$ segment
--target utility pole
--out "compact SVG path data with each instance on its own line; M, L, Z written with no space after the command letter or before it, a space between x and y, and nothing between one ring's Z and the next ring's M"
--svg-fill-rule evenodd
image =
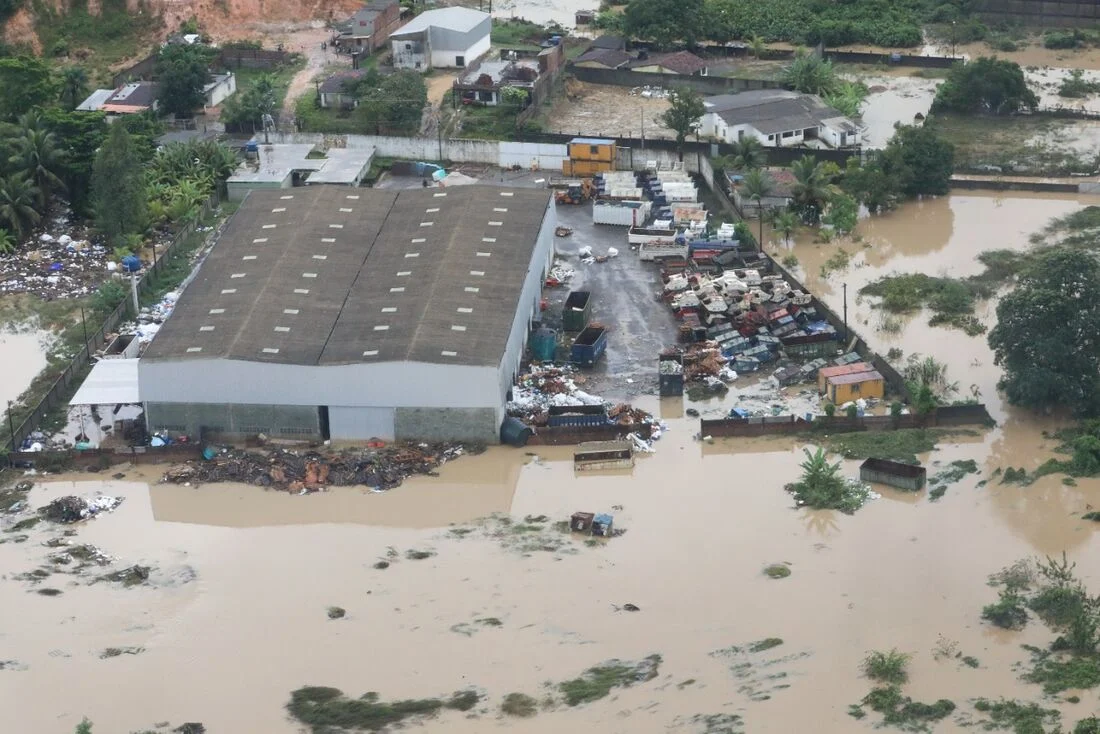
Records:
M843 284L843 316L844 334L843 341L845 345L848 340L847 311L848 313L847 294L847 285L845 281Z
M763 237L763 215L762 200L758 199L758 209L759 231L758 250L762 255L764 242Z
M88 338L86 325L85 314L83 307L81 307L81 320L83 332L86 352L90 358L90 348L88 344Z
M11 449L13 453L16 451L16 443L15 439L13 417L12 415L13 401L9 400L7 402L7 412L9 427L11 445Z
M956 57L956 40L957 38L956 33L957 21L953 20L952 23L952 51L951 55L953 59Z

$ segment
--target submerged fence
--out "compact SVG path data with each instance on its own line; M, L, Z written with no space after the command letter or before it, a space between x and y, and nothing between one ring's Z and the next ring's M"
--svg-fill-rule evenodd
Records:
M14 454L25 440L36 431L46 416L66 403L72 393L73 383L83 380L94 354L106 345L108 335L116 331L126 318L131 316L131 300L128 296L108 314L97 330L88 333L88 337L81 348L52 383L48 391L17 425L10 414L5 416L0 430L8 433L0 451L10 451ZM137 282L138 293L142 294L152 290L156 280L181 246L196 230L200 222L207 218L220 203L220 197L216 189L202 206L196 216L179 230L166 248L157 257L154 264L148 267ZM8 456L9 463L14 457Z

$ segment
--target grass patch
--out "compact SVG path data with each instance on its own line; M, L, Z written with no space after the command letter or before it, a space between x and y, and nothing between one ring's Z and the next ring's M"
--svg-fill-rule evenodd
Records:
M505 715L522 718L528 718L537 715L538 703L536 699L528 695L521 693L514 692L506 695L501 705L501 710Z
M327 617L332 620L341 619L346 616L346 611L344 608L336 606L330 606L327 610Z
M339 729L360 730L375 732L410 719L423 719L434 715L445 709L467 711L475 706L481 697L474 691L458 691L449 699L436 698L399 700L390 702L381 701L377 693L369 692L357 699L348 698L337 688L307 686L294 691L287 706L289 712L295 719L309 727L314 734L322 734Z
M323 108L318 105L316 95L307 93L297 99L294 104L295 117L302 130L306 132L316 132L332 134L366 134L374 132L366 129L359 117L355 115L355 111L338 108Z
M108 659L125 655L137 655L145 651L143 647L127 646L125 647L110 647L103 650L98 657L101 659Z
M976 302L992 295L992 289L982 281L929 276L921 273L885 276L861 288L860 294L879 297L884 310L894 313L909 313L927 307L933 312L929 326L946 325L961 329L969 335L982 334L987 329L972 316Z
M857 705L850 706L848 714L858 719L865 715L864 706L882 715L882 725L895 727L910 732L928 732L934 724L952 714L957 709L953 701L942 698L931 704L915 701L902 694L899 686L893 685L874 689Z
M37 516L33 516L24 519L12 525L6 532L18 532L33 529L41 520L41 518Z
M76 0L67 6L67 11L60 13L47 0L34 0L29 4L37 20L35 29L43 48L44 55L78 61L89 69L90 75L96 82L109 82L111 67L123 61L137 57L152 46L155 34L163 25L158 15L147 11L130 13L125 0L103 0L98 13L89 12L87 0Z
M1090 128L1091 122L1062 119L1041 115L1007 116L970 116L942 114L936 116L936 127L944 137L955 145L955 170L960 173L967 172L990 175L989 167L994 167L1008 173L1056 176L1067 176L1072 173L1091 173L1095 168L1091 154L1077 153L1062 142L1078 136L1078 131Z
M773 564L764 568L764 574L773 579L780 579L785 578L791 575L791 569L785 564Z
M528 47L535 49L547 36L546 30L540 25L523 19L510 19L494 22L490 35L490 40L493 45L515 48Z
M43 596L52 597L61 595L63 593L61 590L53 588L44 588L36 590L36 593Z
M1023 676L1026 681L1041 685L1045 694L1053 694L1072 689L1089 689L1100 686L1100 655L1082 656L1073 656L1066 653L1057 653L1029 646L1025 648L1031 653L1033 668Z
M1026 625L1028 618L1024 600L1016 590L1006 588L1001 591L998 601L983 607L981 618L1002 629L1015 630L1021 629Z
M908 680L907 666L912 656L893 649L887 652L875 651L868 654L861 666L863 674L870 679L880 682L897 685L904 683Z
M1045 709L1034 703L1023 703L1013 700L1002 699L997 702L979 698L974 701L974 708L989 717L983 724L984 730L1009 730L1018 734L1041 734L1046 731L1046 726L1057 724L1061 713L1054 709Z
M1082 515L1082 519L1098 522L1100 522L1100 511L1092 511Z
M917 454L928 453L936 448L937 443L953 435L976 435L971 431L953 431L941 429L901 429L893 431L869 431L832 435L821 438L831 451L838 453L848 459L882 458L912 464L918 464Z
M422 560L432 557L436 554L431 551L412 549L406 551L405 555L406 559L413 560Z
M567 705L576 706L602 699L609 695L612 689L629 687L652 680L657 677L662 657L658 654L654 654L637 663L632 663L614 660L589 669L578 678L560 683L558 687Z
M487 617L485 618L481 618L474 620L479 624L489 627L503 627L503 622L499 619L495 617Z
M955 460L933 476L929 483L930 488L929 499L935 501L941 498L945 493L948 486L959 481L970 474L976 474L980 471L974 460Z
M749 644L747 648L748 652L753 653L763 652L777 647L783 644L784 641L780 638L766 638Z
M842 271L848 268L852 255L842 248L838 248L822 265L820 269L820 276L827 279L833 271Z

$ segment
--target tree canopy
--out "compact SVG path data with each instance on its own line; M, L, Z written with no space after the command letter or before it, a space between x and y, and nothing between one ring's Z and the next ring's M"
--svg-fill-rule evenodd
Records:
M1082 416L1100 415L1100 263L1092 252L1059 247L1038 256L1033 265L1022 274L1014 290L1005 296L997 306L997 324L989 333L989 344L1004 373L998 385L1010 403L1038 410L1065 407Z
M702 97L699 93L692 89L687 87L672 90L670 94L670 106L660 117L660 121L675 133L676 141L681 161L683 157L683 145L687 135L695 133L706 110Z
M158 55L157 66L160 108L164 113L187 116L191 114L204 103L203 89L209 77L209 65L213 57L213 50L205 46L186 44L171 44L162 48Z
M0 121L12 121L20 115L36 107L45 106L57 99L60 84L54 77L48 64L42 60L25 56L10 58L0 58L0 99Z
M144 231L146 221L146 190L143 172L143 163L129 133L123 125L110 125L110 133L95 158L91 183L96 225L114 247L124 247L127 235Z
M427 88L422 74L414 71L399 71L384 78L372 70L354 84L354 90L359 102L356 113L365 130L377 134L397 131L406 132L419 130L427 97Z
M953 66L943 84L938 89L932 107L933 112L944 111L971 114L982 113L1000 115L1015 113L1023 109L1035 109L1038 105L1038 96L1029 88L1020 65L1011 61L982 57L974 61Z
M887 176L897 176L901 193L908 197L924 195L942 195L948 193L949 185L954 166L954 145L941 136L933 124L919 126L899 125L883 152L880 164Z
M680 40L690 45L705 37L704 0L632 0L627 7L624 16L624 28L627 33L635 37L654 41L660 44L670 44Z

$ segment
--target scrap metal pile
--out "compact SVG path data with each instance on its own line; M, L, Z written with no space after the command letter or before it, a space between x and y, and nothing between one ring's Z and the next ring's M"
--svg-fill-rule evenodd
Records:
M553 366L531 365L528 372L521 374L512 390L512 398L506 406L507 414L537 428L550 426L587 427L613 425L638 432L647 438L660 424L650 413L625 403L611 405L602 398L585 392L578 387L576 381L580 377L572 366Z
M762 274L757 268L726 269L718 273L662 270L663 290L661 296L681 322L680 341L704 351L690 370L685 353L685 378L690 379L717 377L723 365L738 373L755 372L778 360L782 350L816 344L824 351L838 338L834 328L820 316L809 294L793 288L782 276Z
M479 454L484 448L451 443L432 444L407 442L373 449L350 450L332 454L277 449L262 453L241 450L225 449L209 460L196 460L174 466L166 472L162 481L180 484L196 484L218 482L240 482L298 493L319 491L329 486L345 486L364 485L376 490L387 490L399 486L405 478L416 474L431 475L443 464L464 454Z

